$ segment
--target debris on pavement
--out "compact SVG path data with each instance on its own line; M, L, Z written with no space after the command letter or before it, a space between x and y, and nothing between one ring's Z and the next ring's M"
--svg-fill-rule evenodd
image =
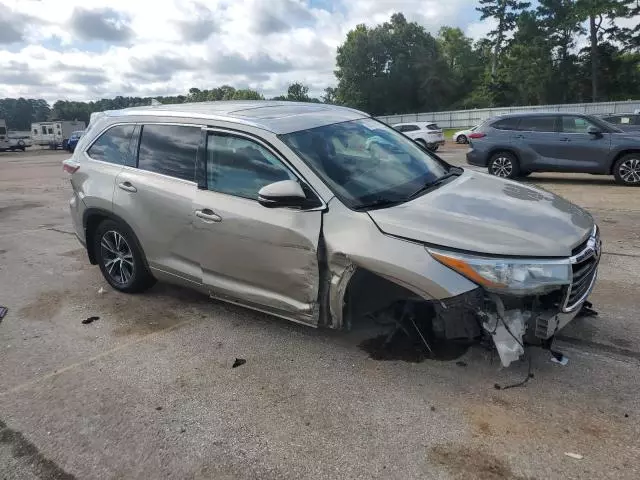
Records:
M569 452L565 452L564 455L574 459L581 460L584 458L583 455L576 453Z
M245 364L246 362L246 360L241 358L236 358L232 366L232 368L236 368Z
M590 301L585 301L582 306L577 316L580 317L591 317L598 316L598 312L597 311L593 309L593 305Z
M8 308L3 306L0 306L0 323L2 320L6 315L8 311Z
M105 291L104 287L100 287L99 291L98 289L98 294L104 294L106 293L106 289Z
M90 324L100 319L100 317L98 316L91 316L80 322L83 324Z
M568 357L567 357L562 354L558 355L560 356L553 355L551 358L551 362L564 366L566 366L567 365L569 360Z
M159 407L156 407L154 408L158 411L160 411L164 408L161 406L157 406Z
M467 367L467 363L463 361L457 361L456 364L457 366L462 367Z

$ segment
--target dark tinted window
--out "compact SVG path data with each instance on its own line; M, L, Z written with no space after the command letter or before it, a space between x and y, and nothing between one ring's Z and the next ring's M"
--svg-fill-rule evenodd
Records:
M526 117L521 117L518 127L518 130L524 131L543 132L554 132L555 130L556 116L528 116Z
M191 181L195 181L195 167L197 151L201 136L201 128L193 126L153 125L143 125L138 156L138 168L156 173Z
M398 131L403 132L415 131L421 129L416 125L401 125L396 128Z
M587 133L588 128L593 126L593 127L597 128L599 127L585 118L576 116L562 116L562 123L563 131L567 133Z
M207 181L208 189L219 192L251 199L257 199L259 190L264 186L275 182L289 179L297 180L295 176L273 155L266 149L260 145L246 138L219 134L210 134L207 143Z
M511 117L507 118L497 121L490 126L495 129L504 130L513 130L517 129L519 118L517 117Z
M429 124L425 127L429 130L439 130L439 126L437 124L433 123L434 124Z
M134 129L134 125L118 125L112 127L103 133L93 144L89 149L87 153L93 159L121 165L129 165L133 164L130 149L130 142Z
M622 122L622 121L621 117L615 116L611 116L613 117L603 117L603 120L613 124L621 124Z

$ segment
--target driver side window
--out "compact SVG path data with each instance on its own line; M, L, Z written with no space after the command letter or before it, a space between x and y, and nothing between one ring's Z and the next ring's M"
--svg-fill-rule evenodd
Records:
M206 162L207 178L207 186L209 190L254 200L258 200L258 191L266 185L283 180L298 180L274 155L261 145L247 138L220 133L210 133L207 140L207 158Z
M572 116L563 116L562 119L563 132L568 133L588 133L587 130L590 126L596 126L590 122L586 119L582 117Z

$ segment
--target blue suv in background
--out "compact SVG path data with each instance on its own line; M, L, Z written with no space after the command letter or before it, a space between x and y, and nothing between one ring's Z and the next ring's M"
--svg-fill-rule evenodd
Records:
M66 149L70 152L74 152L76 146L79 140L82 136L84 133L84 131L76 131L72 132L68 140L66 145Z
M600 119L590 115L536 112L512 114L492 118L484 122L468 137L470 146L466 163L488 168L489 173L500 177L513 178L526 176L533 172L563 172L613 175L617 183L629 186L640 186L640 136L634 133L626 132Z

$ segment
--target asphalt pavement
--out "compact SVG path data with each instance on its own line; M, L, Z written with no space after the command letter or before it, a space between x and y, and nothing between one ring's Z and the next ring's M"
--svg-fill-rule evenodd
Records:
M439 479L640 479L640 315L640 189L616 186L611 178L586 175L534 175L527 180L560 194L591 211L601 226L605 248L598 283L592 298L600 316L578 319L564 330L556 346L570 359L566 367L551 362L548 352L531 349L533 378L522 388L495 389L522 380L529 370L526 360L504 370L495 356L478 346L457 360L413 362L372 360L359 344L372 334L364 328L348 333L313 329L214 301L196 293L160 283L144 295L122 295L110 289L73 235L67 207L71 187L60 166L65 154L57 152L0 153L0 304L10 309L0 324L0 479L157 479L331 479L406 478ZM440 155L453 163L464 165L464 147L447 146ZM89 317L100 317L88 325L81 322ZM237 358L247 362L232 369Z

